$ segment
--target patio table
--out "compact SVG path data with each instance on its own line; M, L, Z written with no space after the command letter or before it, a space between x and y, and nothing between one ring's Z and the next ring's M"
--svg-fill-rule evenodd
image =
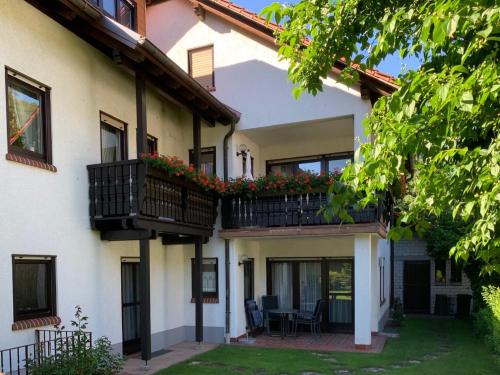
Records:
M286 336L291 336L288 327L289 320L289 316L291 315L295 316L299 311L300 310L289 308L280 308L276 309L271 309L267 311L268 313L275 314L280 316L280 336L282 340Z

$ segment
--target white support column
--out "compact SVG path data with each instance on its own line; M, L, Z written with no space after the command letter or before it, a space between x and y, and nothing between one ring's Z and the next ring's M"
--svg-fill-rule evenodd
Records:
M372 301L372 248L371 235L364 234L355 235L354 242L354 252L355 296L355 345L366 346L371 346L371 333Z
M371 328L371 332L377 332L379 331L378 327L380 307L380 278L378 265L379 249L379 238L373 234L371 237L371 257L372 289L372 305Z

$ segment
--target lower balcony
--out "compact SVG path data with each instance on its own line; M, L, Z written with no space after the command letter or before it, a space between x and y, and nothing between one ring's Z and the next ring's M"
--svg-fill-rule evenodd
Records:
M203 237L207 240L212 235L217 213L217 205L218 199L216 195L181 177L171 176L164 171L152 167L142 160L129 160L111 163L91 165L87 166L89 178L89 196L90 200L89 211L92 228L101 231L101 238L105 240L133 240L163 237L165 244L176 240L181 244L184 238L187 243L192 236Z
M339 217L334 218L329 222L317 211L328 204L327 194L322 192L305 194L274 194L251 197L243 196L227 196L222 199L222 229L220 233L223 238L250 237L309 235L327 235L365 233L376 233L385 238L389 212L386 202L381 200L378 205L370 205L357 211L353 206L348 207L348 212L355 223L342 223Z

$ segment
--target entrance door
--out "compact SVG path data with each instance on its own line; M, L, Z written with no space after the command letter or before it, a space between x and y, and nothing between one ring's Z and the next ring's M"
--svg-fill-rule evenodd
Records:
M350 332L354 331L354 284L353 259L333 259L328 261L328 321L330 330Z
M123 343L123 354L127 355L133 353L140 351L141 347L140 342L140 311L139 288L139 264L138 260L123 259L121 266L122 288L122 321Z
M403 304L405 313L422 313L426 314L430 313L430 261L404 261L404 269Z

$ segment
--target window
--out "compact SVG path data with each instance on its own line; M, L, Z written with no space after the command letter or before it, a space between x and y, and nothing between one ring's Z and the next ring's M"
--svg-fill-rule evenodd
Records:
M55 257L48 257L13 256L13 275L14 321L38 318L56 315L56 306L55 299L56 295L55 288Z
M455 283L461 283L462 279L462 266L459 264L453 259L450 262L450 282Z
M379 272L380 286L379 284L380 290L380 305L382 306L385 302L385 258L380 256L379 261Z
M134 4L130 1L126 0L93 0L93 2L107 13L110 17L114 19L121 24L129 28L130 29L135 30L135 8Z
M435 260L435 282L438 283L445 283L446 281L446 261L444 260Z
M21 74L7 68L6 72L7 106L8 132L7 130L8 144L8 152L18 154L30 158L39 160L49 164L52 164L50 125L50 89L43 85L28 78Z
M216 147L214 146L212 147L206 147L201 149L200 170L204 172L208 176L216 176ZM189 163L194 164L194 150L190 149L189 152Z
M204 258L202 268L202 284L203 298L218 298L218 258ZM192 262L192 295L195 299L195 287L194 283L195 277L195 260L193 257Z
M254 298L254 259L247 259L247 260L243 262L244 274L244 299L245 301L249 299L253 300Z
M199 48L193 49L188 51L188 62L189 72L190 76L200 83L205 88L210 91L215 91L214 70L213 46L207 46Z
M100 128L101 132L101 159L102 163L106 163L124 160L127 158L127 145L126 141L127 137L127 124L111 116L101 112L100 116L101 122Z
M149 135L147 135L147 139L148 153L151 154L157 154L158 152L158 140L156 137Z
M347 164L351 163L353 159L353 152L348 152L346 153L342 153L319 156L301 157L286 159L266 161L266 167L267 173L286 175L287 176L296 174L300 172L309 172L319 174L322 172L341 172Z

